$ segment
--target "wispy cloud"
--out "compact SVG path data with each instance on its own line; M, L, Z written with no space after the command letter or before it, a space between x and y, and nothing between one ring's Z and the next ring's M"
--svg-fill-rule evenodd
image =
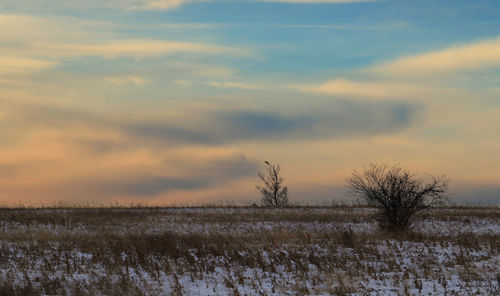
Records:
M224 55L224 57L239 57L253 55L248 49L205 43L169 40L149 39L132 39L124 37L117 33L113 25L108 23L83 20L66 17L39 17L19 15L0 15L0 25L10 30L0 30L0 37L2 44L0 51L0 76L34 72L48 69L57 65L66 63L70 59L81 57L97 57L109 59L124 58L142 59L147 58L159 58L169 55L178 54L201 57L213 55ZM169 64L195 75L216 76L226 76L231 74L231 70L221 65L211 65L199 60L195 63L191 61L183 63L181 59ZM135 78L127 79L128 81L138 85L143 83ZM111 79L117 83L124 83L124 79Z
M120 86L131 84L140 86L148 84L149 82L148 80L141 77L135 76L113 76L111 77L107 77L106 80L115 85Z
M53 0L46 2L34 0L23 0L23 7L42 10L43 9L54 9L77 10L81 11L98 9L129 10L150 10L152 11L157 10L162 11L175 9L184 4L190 2L195 2L210 1L208 0L110 0L106 1L96 0L88 0L84 1L72 0ZM7 8L15 8L18 2L14 0L4 0L0 3L0 7Z
M457 45L449 48L411 56L403 57L391 62L370 68L369 71L380 74L398 76L440 75L446 73L479 69L500 66L500 37L494 39L476 42L471 44Z
M31 73L47 69L57 65L57 63L52 61L42 60L33 58L25 57L0 56L0 77L5 76L23 74Z
M433 85L394 81L354 81L343 78L336 78L321 84L303 85L292 85L291 87L306 92L345 98L374 99L385 99L412 100L416 98L424 98L447 97L457 95L459 91L442 86L438 87Z
M139 58L156 57L174 53L194 53L217 54L224 54L240 56L250 55L250 52L246 50L214 45L199 43L169 41L157 40L119 40L115 41L90 44L88 43L60 43L56 44L47 42L39 42L33 43L22 48L18 48L16 52L28 55L39 55L52 58L62 58L82 56L94 56L106 58L129 57Z
M101 9L107 9L129 11L133 11L137 10L142 11L164 11L176 9L187 3L204 2L210 2L223 1L221 0L110 0L106 1L96 0L88 0L84 1L74 0L53 0L46 2L35 0L23 0L23 7L39 10L55 10L59 9L81 11ZM256 2L271 2L294 3L303 3L307 4L322 3L351 3L366 2L383 1L381 0L253 0ZM14 0L3 0L0 4L0 8L18 8L18 1Z
M173 80L172 83L176 85L184 86L188 86L192 84L193 82L188 80L176 79L177 80Z
M178 62L171 65L178 69L178 70L183 69L188 72L192 75L197 76L206 76L221 77L225 77L233 75L235 70L222 65L215 64L199 63L201 62L195 63L190 62L186 63L180 63Z
M211 82L208 82L208 84L213 86L217 88L225 89L230 88L228 89L234 88L250 90L259 88L258 87L258 86L251 84L246 83L230 82L220 82L215 81Z
M190 2L201 1L199 0L131 0L133 1L128 1L120 5L124 8L130 10L167 10L176 8L185 3ZM121 2L115 1L117 5Z
M408 24L404 22L389 22L365 23L361 22L357 23L350 22L348 23L318 24L263 24L263 26L275 27L284 28L288 28L295 29L293 28L306 29L323 29L344 30L348 30L352 31L357 30L364 30L362 31L371 30L385 30L400 29L404 28L408 26Z
M491 68L500 67L500 38L490 39L469 44L454 46L441 50L400 58L377 65L359 69L357 74L364 74L356 81L340 77L332 79L324 83L305 85L294 85L290 87L306 92L324 95L349 98L368 99L418 100L428 102L450 98L465 97L469 95L467 89L460 86L448 86L442 81L444 73L449 75L467 71L481 71ZM431 79L425 77L441 77L440 83L436 83Z
M369 2L382 1L380 0L260 0L258 1L265 2L274 2L293 3L350 3L365 2Z
M10 29L0 31L0 37L3 43L0 49L0 56L36 55L56 58L60 57L89 56L98 56L110 58L124 56L140 57L153 56L160 56L166 54L180 52L234 55L240 56L252 54L246 49L229 47L205 43L155 39L132 39L124 37L117 33L117 28L111 23L67 17L38 17L26 15L0 15L0 25Z

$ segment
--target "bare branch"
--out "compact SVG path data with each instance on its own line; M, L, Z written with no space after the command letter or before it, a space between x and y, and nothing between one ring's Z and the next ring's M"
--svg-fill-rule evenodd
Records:
M259 172L258 175L261 180L263 184L261 185L255 185L262 195L262 201L264 205L268 206L277 207L277 208L286 206L288 203L288 188L285 186L283 186L284 180L279 174L281 169L279 164L274 165L267 161L265 161L267 168L267 173L265 174Z
M416 212L428 209L429 207L441 205L445 202L449 182L447 177L443 175L438 177L430 177L431 180L426 182L423 178L419 178L413 175L396 165L390 166L386 164L382 165L372 164L361 173L354 171L351 177L346 180L353 195L363 198L370 204L378 207L381 213L380 218L380 223L381 227L389 230L404 230L409 228L413 217Z

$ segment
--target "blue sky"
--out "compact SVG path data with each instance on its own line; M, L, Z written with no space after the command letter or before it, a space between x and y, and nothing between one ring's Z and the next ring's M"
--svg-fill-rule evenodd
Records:
M0 173L4 176L0 201L44 202L54 200L88 201L203 202L218 200L259 200L254 184L264 159L280 163L289 183L292 198L298 200L343 198L344 179L353 171L373 162L398 163L418 173L448 174L457 200L499 202L499 184L500 76L500 3L496 1L344 1L340 0L226 1L157 0L65 1L5 0L0 3L0 25L7 30L0 31L0 78L2 135L0 139Z

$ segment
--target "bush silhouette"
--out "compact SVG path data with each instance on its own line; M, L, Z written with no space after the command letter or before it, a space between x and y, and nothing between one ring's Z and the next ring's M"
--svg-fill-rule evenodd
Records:
M446 193L448 189L448 178L444 175L438 177L430 176L427 178L415 176L397 165L390 166L386 164L382 165L372 164L361 173L354 172L351 177L347 179L351 192L356 196L361 197L371 205L375 206L380 209L379 216L379 220L381 228L391 231L399 231L408 229L411 225L412 219L417 212L428 209L430 207L443 204L446 199Z

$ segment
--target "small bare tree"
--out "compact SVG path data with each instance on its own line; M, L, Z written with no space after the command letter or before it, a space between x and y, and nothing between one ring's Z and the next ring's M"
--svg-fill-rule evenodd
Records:
M265 160L267 166L267 170L266 174L259 172L258 175L262 181L264 185L257 185L256 188L261 192L262 196L262 201L265 206L269 206L278 208L286 206L288 203L288 190L287 186L283 186L284 179L279 176L280 170L279 164L272 164Z
M399 231L408 229L411 225L414 214L420 211L425 210L433 206L442 205L446 199L446 194L449 182L448 178L444 175L438 177L430 176L427 180L422 177L417 177L397 165L382 165L372 164L361 173L354 172L351 177L346 180L353 194L364 199L371 205L378 207L380 211L379 219L381 228L391 231Z

